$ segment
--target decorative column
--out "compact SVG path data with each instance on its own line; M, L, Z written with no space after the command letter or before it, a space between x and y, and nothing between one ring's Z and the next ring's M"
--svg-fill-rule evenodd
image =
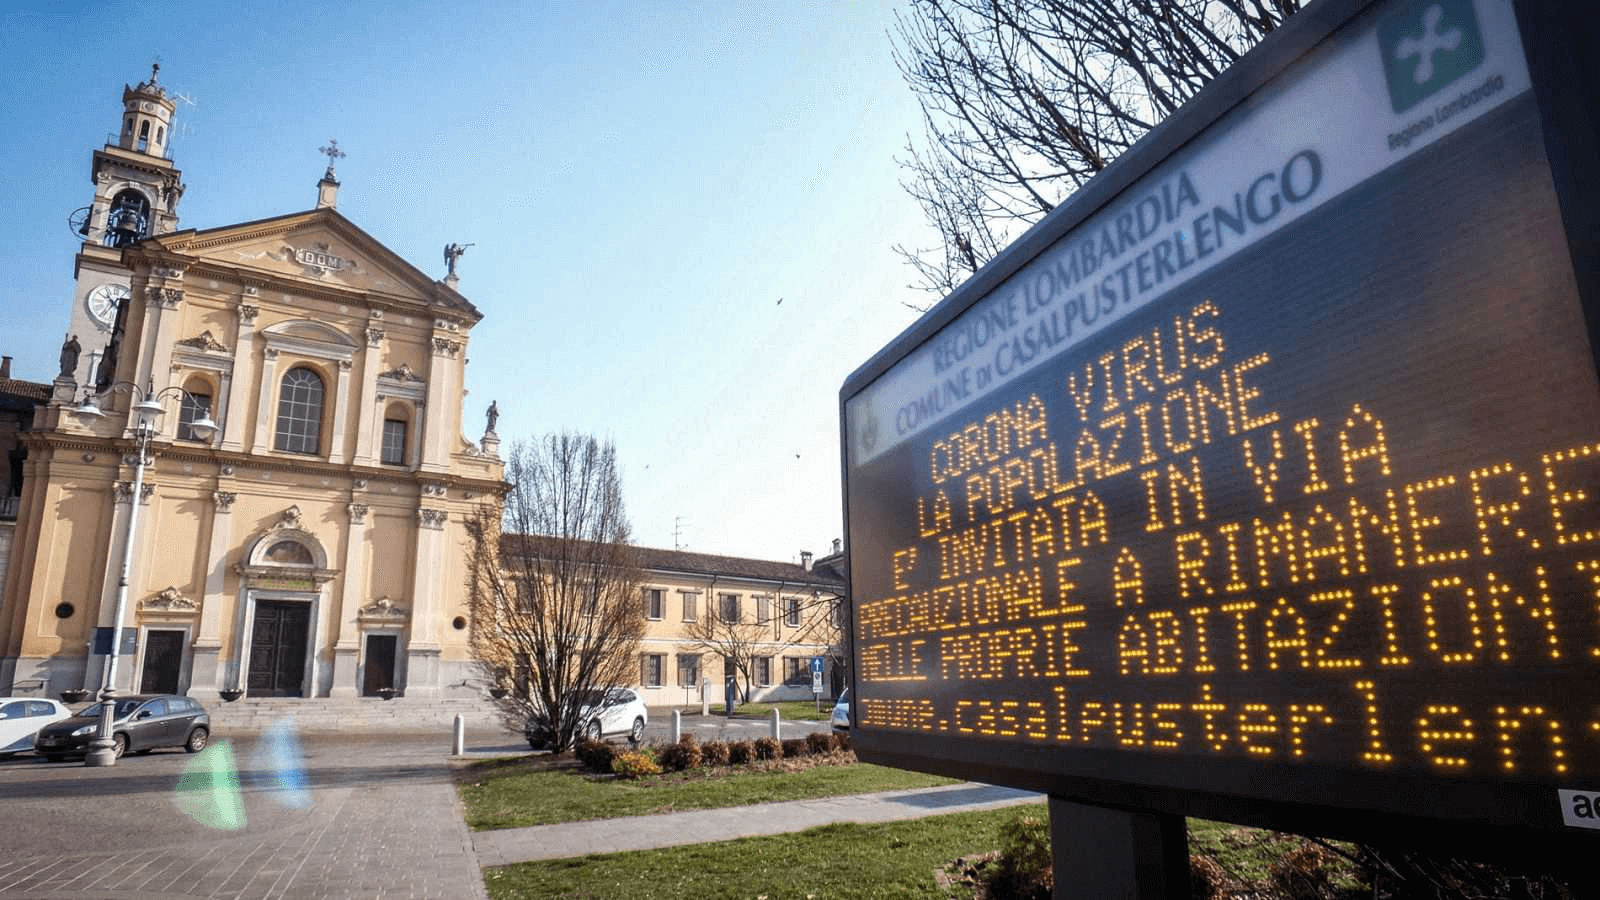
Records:
M220 663L222 614L224 603L226 564L230 549L231 507L238 496L235 492L213 491L214 510L207 549L206 579L200 605L198 630L193 640L190 695L204 703L220 701L219 691L238 686L224 683Z
M118 481L115 485L114 507L110 548L105 560L105 569L102 581L102 591L96 623L100 628L128 627L132 625L132 610L127 611L128 619L121 623L114 623L115 599L128 535L127 521L130 514L133 489L132 482ZM107 656L94 654L92 644L85 663L85 685L101 685ZM118 674L118 684L112 685L115 690L130 690L133 682L133 657L129 657ZM150 538L144 536L155 529L146 527L138 537L140 546L135 547L135 562L147 558L140 551ZM142 486L140 503L146 506L157 485L147 479ZM138 571L136 566L130 578L130 588L136 588Z
M178 337L172 333L179 316L175 313L183 301L182 270L158 266L144 290L146 299L144 320L140 337L142 357L136 364L134 380L141 385L152 384L156 372L167 373L170 368L172 346ZM167 385L154 385L158 389Z
M271 400L276 382L276 366L278 351L268 346L264 351L264 362L259 389L256 420L251 452L255 454L260 454L265 452L271 432L270 425L272 412Z
M442 321L435 325L427 388L427 421L422 440L421 470L425 472L448 472L453 439L459 439L459 422L452 422L451 409L455 410L455 418L459 420L459 403L453 405L447 402L447 398L459 396L462 340L450 324Z
M354 399L359 411L357 439L353 462L357 465L372 465L375 434L375 420L379 404L376 392L376 384L380 361L380 350L385 333L382 327L382 310L371 310L366 331L366 347L362 354L360 392Z
M334 416L331 439L329 443L329 462L333 464L343 464L349 437L346 426L350 400L349 393L350 371L353 364L350 360L341 359L337 363L338 369L334 401Z
M224 399L221 404L224 414L221 450L239 452L244 449L245 418L248 408L248 397L232 398L232 383L231 378L224 390ZM238 328L235 340L235 355L234 372L241 374L249 372L253 367L253 347L255 331L255 322L260 308L245 302L238 307ZM246 299L254 298L258 293L258 289L247 285L244 290ZM240 385L247 389L249 381L243 380Z
M416 545L410 636L407 648L407 670L405 692L408 697L435 696L439 693L441 673L440 665L441 647L438 638L440 611L444 595L441 584L445 571L445 528L448 517L448 510L424 508L417 509L418 522ZM424 494L443 493L443 486L424 485Z
M349 524L347 531L338 629L333 649L334 654L331 698L354 698L360 694L359 658L361 637L359 619L361 603L367 582L365 523L371 509L366 503L352 502L347 505Z

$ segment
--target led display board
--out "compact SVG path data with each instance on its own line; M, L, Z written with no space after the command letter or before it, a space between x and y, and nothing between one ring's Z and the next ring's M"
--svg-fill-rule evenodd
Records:
M1244 62L1274 68L1216 84L1196 100L1207 118L1188 133L1158 133L1040 226L847 381L841 395L850 573L854 738L864 758L1048 791L1054 796L1138 809L1317 825L1315 819L1561 830L1600 826L1600 588L1600 384L1525 52L1511 4L1496 0L1342 3L1338 17L1272 39Z

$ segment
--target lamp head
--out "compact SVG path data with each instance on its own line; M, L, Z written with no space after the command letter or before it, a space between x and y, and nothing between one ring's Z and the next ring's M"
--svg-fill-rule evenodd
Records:
M209 442L219 430L217 423L211 419L209 415L204 416L189 423L188 428L201 442Z

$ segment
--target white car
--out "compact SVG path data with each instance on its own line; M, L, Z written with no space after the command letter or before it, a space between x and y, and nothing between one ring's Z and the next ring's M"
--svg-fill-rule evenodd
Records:
M579 739L599 740L607 734L626 734L631 742L636 743L641 739L648 720L648 713L642 697L633 690L625 688L610 688L586 700L579 713L581 725L578 731ZM549 742L549 727L545 716L536 715L525 725L525 735L533 749L545 748Z
M583 727L583 734L591 740L597 740L606 734L626 733L631 742L639 742L649 718L642 698L634 691L624 688L611 688L605 692L599 704L587 704L580 714L586 721Z
M850 729L850 706L848 688L840 695L833 708L830 719L831 730L838 733L848 733Z
M33 750L35 734L46 725L70 717L72 712L59 701L41 698L0 698L0 755L8 755L19 752Z

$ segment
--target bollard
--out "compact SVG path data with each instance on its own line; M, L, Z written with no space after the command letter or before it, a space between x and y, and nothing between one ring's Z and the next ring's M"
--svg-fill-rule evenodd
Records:
M780 714L777 708L771 709L770 723L771 737L776 740L781 740L780 725Z
M702 704L701 715L704 717L709 715L709 696L702 691Z
M674 746L680 742L682 733L681 722L682 715L681 711L674 709L672 712L672 719L670 741Z
M463 714L457 713L454 718L454 732L453 749L452 754L456 756L460 756L464 754L465 719Z

